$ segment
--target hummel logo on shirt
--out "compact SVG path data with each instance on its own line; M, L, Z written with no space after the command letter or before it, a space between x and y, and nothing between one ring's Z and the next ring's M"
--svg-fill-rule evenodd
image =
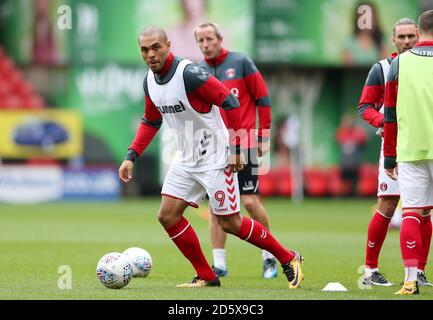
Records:
M179 104L174 105L160 106L156 106L156 107L162 114L169 113L179 113L185 111L186 111L186 109L184 105L183 105L181 101L179 101Z

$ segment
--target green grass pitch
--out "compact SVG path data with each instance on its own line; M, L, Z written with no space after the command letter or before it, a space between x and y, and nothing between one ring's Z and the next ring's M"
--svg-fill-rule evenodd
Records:
M271 231L287 247L300 251L306 259L303 268L305 279L301 289L289 290L280 267L277 279L264 280L261 276L261 251L231 235L228 240L227 253L229 276L222 279L222 288L176 289L176 285L190 280L194 275L193 269L169 239L157 220L156 215L160 202L160 198L146 198L141 200L100 203L55 203L36 205L0 205L0 299L123 299L166 300L199 299L212 300L229 299L277 300L304 299L433 299L433 288L421 288L421 295L414 297L396 297L393 293L399 289L404 276L399 245L398 231L390 230L382 250L380 261L381 270L395 286L387 288L360 289L357 284L361 274L357 271L364 261L366 230L375 205L375 199L359 200L338 200L334 199L308 200L301 204L292 204L290 199L274 198L263 199L271 218ZM115 251L120 252L132 246L142 247L151 253L154 265L148 278L134 278L127 286L120 290L107 289L100 284L95 274L96 262L106 253ZM207 203L203 203L200 209L188 209L186 215L198 234L205 253L212 264L207 215ZM70 266L72 273L72 289L60 289L58 283L64 274L59 271L59 266ZM322 288L329 282L339 282L347 288L348 292L321 292ZM427 277L433 280L433 272L428 264Z

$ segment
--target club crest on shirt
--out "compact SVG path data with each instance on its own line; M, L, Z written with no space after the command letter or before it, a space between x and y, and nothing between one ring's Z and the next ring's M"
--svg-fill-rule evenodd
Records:
M230 79L235 77L235 70L232 68L230 68L226 70L225 73L226 77Z
M380 190L382 191L386 191L388 187L387 184L388 183L381 183L380 186Z

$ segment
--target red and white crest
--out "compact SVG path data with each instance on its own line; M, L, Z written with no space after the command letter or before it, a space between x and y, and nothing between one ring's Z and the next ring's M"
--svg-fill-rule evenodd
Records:
M230 68L226 70L225 73L226 77L229 78L234 78L235 74L235 70L232 68Z

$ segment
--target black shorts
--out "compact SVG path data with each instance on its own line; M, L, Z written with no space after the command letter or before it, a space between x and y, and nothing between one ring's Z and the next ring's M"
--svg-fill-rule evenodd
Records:
M258 165L256 149L252 149L244 151L245 158L247 158L247 151L248 153L248 162L245 168L238 173L238 178L240 194L259 194L258 185Z

